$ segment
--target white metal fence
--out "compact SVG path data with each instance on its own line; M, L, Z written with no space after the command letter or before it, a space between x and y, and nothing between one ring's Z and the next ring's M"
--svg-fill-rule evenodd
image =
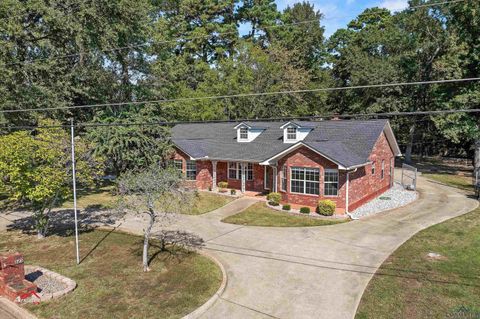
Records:
M404 188L410 190L416 190L417 178L417 168L407 164L402 164L402 170L401 183Z

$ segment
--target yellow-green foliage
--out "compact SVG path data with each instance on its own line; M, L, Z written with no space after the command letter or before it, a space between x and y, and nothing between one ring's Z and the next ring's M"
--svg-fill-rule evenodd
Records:
M281 200L281 194L277 192L272 192L267 195L267 200L268 200L270 204L272 204L276 206L279 205L279 204Z
M317 210L318 214L326 216L332 216L335 212L336 207L336 203L331 200L320 200L318 204Z
M223 181L218 183L218 187L222 189L226 189L228 186L228 182Z
M0 192L11 201L20 201L42 205L47 204L56 197L60 201L71 194L70 138L69 134L61 128L42 128L34 135L26 131L22 131L0 136ZM88 146L82 141L78 139L76 143L76 156L77 178L79 186L89 186L93 183L94 179L102 170L100 163L88 156ZM59 124L52 121L42 121L41 125Z

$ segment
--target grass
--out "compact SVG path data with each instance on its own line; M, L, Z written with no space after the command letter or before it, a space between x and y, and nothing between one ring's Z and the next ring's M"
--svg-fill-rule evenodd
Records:
M109 186L101 188L80 192L77 201L77 206L83 209L95 207L101 209L107 209L114 206L116 199L112 192L114 186ZM198 192L198 197L193 208L186 214L193 215L198 215L206 213L221 207L233 201L234 197L225 196L212 193L202 192ZM71 208L73 205L73 201L62 204L62 208Z
M82 209L85 209L91 207L96 207L106 209L113 207L116 199L112 192L113 190L113 186L105 186L107 187L102 187L85 191L79 191L77 199L77 206ZM73 200L63 204L61 207L64 208L73 208Z
M413 237L393 253L380 268L370 282L362 298L356 317L357 319L378 318L480 318L480 208L479 208L470 213L434 226L422 231ZM444 258L433 260L427 257L428 252L440 253Z
M235 199L233 197L225 196L211 193L203 192L198 192L198 198L195 205L192 210L187 214L192 215L198 215L206 213L214 210L224 206Z
M268 207L265 203L260 203L260 202L251 206L245 210L237 214L228 217L222 220L222 222L236 224L252 226L283 227L295 227L318 226L331 225L348 221L344 219L321 219L308 217L306 216L292 215L285 212L281 212Z
M74 237L51 236L42 240L17 232L0 232L0 245L2 251L15 250L23 253L27 263L43 266L75 280L78 286L73 292L61 298L37 305L26 305L28 309L41 318L77 318L90 319L113 318L180 318L200 306L214 294L221 282L221 272L217 265L209 259L195 253L178 252L174 254L160 251L155 246L150 250L152 271L144 273L141 266L141 238L129 234L96 230L80 235L81 256L88 256L79 266L75 266Z
M447 185L461 189L466 190L472 190L473 192L473 188L472 177L450 174L443 174L427 173L423 173L422 176Z

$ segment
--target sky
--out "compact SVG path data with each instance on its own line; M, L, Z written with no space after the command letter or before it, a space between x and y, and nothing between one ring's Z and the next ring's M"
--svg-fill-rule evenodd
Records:
M315 8L325 15L322 23L325 27L325 34L327 37L334 33L337 29L346 27L347 24L367 8L377 6L386 8L392 11L399 11L407 7L408 3L408 0L307 0L311 3L314 4ZM276 0L277 5L280 10L292 5L297 2L302 2L302 0Z

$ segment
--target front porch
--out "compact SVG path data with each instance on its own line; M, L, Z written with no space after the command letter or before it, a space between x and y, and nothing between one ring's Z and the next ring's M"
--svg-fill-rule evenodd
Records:
M253 197L271 192L277 191L277 171L276 167L260 165L258 163L246 162L237 162L211 161L211 185L208 186L213 190L217 192L220 182L226 182L229 189L234 189L240 191L242 194Z

